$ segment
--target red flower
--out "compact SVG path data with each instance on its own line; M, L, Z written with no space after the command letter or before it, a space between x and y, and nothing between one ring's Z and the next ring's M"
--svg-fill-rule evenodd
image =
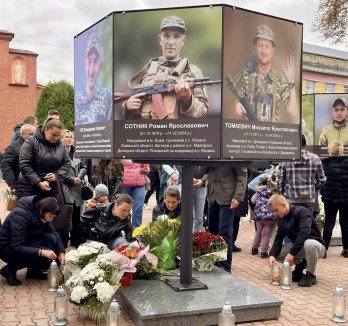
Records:
M141 249L139 246L137 246L130 244L126 243L115 248L114 250L119 253L131 259L134 258L136 258Z
M193 253L194 257L198 257L202 255L215 252L220 251L226 248L226 244L222 237L210 233L205 231L200 231L198 232L194 232L192 236L193 243L192 244Z

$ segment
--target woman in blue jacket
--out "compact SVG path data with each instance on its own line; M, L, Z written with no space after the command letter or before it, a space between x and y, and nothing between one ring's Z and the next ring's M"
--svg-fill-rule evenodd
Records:
M59 213L59 206L57 200L52 197L47 197L42 199L38 196L29 196L18 199L17 206L7 217L0 229L0 259L8 264L0 270L0 275L4 277L9 285L14 286L20 285L21 281L16 278L16 272L20 269L27 267L26 279L47 279L47 275L41 272L42 269L47 269L51 261L59 257L58 263L64 264L65 260L64 247L59 235L55 230L51 222L55 216Z

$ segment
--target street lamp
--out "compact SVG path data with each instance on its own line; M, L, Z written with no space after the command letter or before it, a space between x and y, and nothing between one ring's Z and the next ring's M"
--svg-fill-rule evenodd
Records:
M55 320L54 325L57 326L63 326L68 324L67 317L67 298L66 294L64 290L60 285L56 293L55 304Z
M333 295L333 315L331 319L335 322L342 323L346 322L346 301L343 289L340 285L337 285L335 292Z

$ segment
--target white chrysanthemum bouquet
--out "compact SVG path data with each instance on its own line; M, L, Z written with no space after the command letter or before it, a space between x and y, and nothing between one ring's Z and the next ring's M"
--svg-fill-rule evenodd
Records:
M98 321L105 319L108 307L116 291L120 285L119 282L124 272L120 270L120 265L113 262L111 253L106 245L96 242L82 244L78 249L70 251L66 256L66 268L69 272L70 276L65 285L69 290L71 302L77 306L85 309L91 319Z

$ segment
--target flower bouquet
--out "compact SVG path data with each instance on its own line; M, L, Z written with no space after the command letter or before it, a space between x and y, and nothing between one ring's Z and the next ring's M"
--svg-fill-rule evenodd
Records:
M215 264L218 261L226 260L227 252L227 246L223 238L205 231L200 231L192 233L192 243L194 266L196 270L206 272L212 271Z
M65 259L65 263L64 274L66 278L68 278L73 275L77 273L82 269L88 264L95 261L100 254L106 253L110 251L105 244L98 242L93 241L88 243L81 244L77 249L71 250L66 254Z
M97 322L105 320L108 308L116 291L120 285L119 281L123 275L123 271L121 271L120 266L113 262L111 252L106 253L100 253L93 262L90 262L79 271L73 275L66 281L65 285L68 289L70 295L70 299L73 304L85 311L89 318Z
M137 270L136 266L142 257L148 252L149 248L148 245L143 251L140 247L136 240L131 243L126 243L119 246L115 248L111 254L114 262L120 265L120 270L124 271L124 275L121 280L121 285L129 286L131 283L134 274Z
M181 222L179 218L174 219L166 218L166 216L160 216L156 221L152 222L147 226L141 226L133 231L133 237L138 237L143 244L148 245L150 249L149 252L156 256L159 261L159 268L168 270L169 269L174 269L176 266L175 258L179 252L178 240L180 229Z

